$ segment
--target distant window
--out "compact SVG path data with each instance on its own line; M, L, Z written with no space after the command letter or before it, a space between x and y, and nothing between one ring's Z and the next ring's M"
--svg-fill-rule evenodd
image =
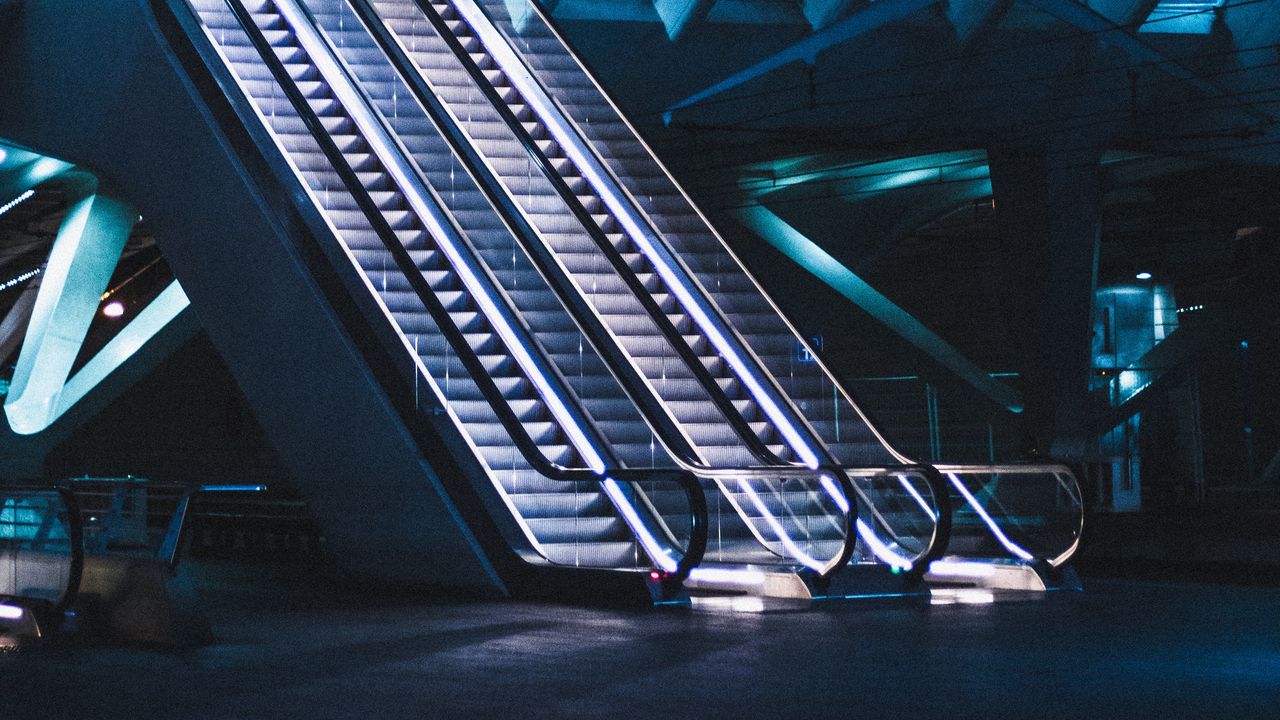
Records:
M1161 0L1148 16L1143 25L1139 28L1139 32L1148 33L1187 34L1208 34L1212 29L1216 16L1216 9L1223 5L1224 0L1209 0L1194 2Z

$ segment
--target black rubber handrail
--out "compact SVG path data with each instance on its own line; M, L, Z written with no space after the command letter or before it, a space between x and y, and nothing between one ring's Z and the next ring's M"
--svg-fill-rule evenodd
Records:
M705 494L698 480L690 473L678 470L643 471L608 468L601 474L586 468L565 468L547 459L510 406L459 328L397 237L375 202L302 93L241 0L226 0L227 5L278 84L384 245L447 340L527 462L539 473L552 480L599 482L616 474L619 481L635 483L638 474L644 474L644 480L671 481L679 485L688 498L691 518L691 539L676 569L663 578L668 589L678 586L701 561L706 549L709 524Z
M78 500L69 487L59 484L21 484L19 485L0 485L0 495L31 494L48 495L54 492L60 498L66 513L68 540L71 552L71 560L68 573L68 582L61 598L49 608L50 617L44 619L55 628L65 616L65 612L72 607L78 596L85 560L83 537L83 519L80 512ZM22 601L21 597L13 599L18 602Z

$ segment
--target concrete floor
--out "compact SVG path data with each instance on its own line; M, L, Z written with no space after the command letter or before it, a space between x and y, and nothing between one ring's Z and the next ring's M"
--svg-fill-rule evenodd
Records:
M485 718L646 717L981 718L1280 718L1280 589L1103 580L1089 581L1085 593L1054 593L1040 600L978 605L872 607L854 603L790 614L724 615L665 610L640 612L519 603L442 604L405 601L371 604L281 568L206 564L196 571L218 642L214 646L176 653L148 649L47 645L0 654L0 718L51 719L148 718Z

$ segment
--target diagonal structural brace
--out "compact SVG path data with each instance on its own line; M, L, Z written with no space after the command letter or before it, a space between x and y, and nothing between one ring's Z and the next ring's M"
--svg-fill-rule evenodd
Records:
M820 52L903 18L941 0L878 0L865 9L850 16L839 22L811 35L787 48L704 89L670 106L663 114L664 123L670 124L675 112L689 107L763 76L791 63L800 61L813 64Z
M962 355L948 343L868 284L811 240L765 207L755 205L736 211L740 222L787 256L888 327L995 402L1015 413L1023 410L1023 401L1016 391L993 378Z

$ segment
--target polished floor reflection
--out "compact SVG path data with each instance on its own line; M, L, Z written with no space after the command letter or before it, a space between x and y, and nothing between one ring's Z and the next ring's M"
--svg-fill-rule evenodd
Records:
M192 568L219 641L213 646L175 654L147 648L47 646L0 654L0 693L7 718L262 718L605 717L946 717L950 718L1275 717L1280 711L1280 623L1274 622L1280 589L1086 579L1086 592L1051 593L1038 600L988 603L958 596L946 603L897 605L846 603L798 613L738 614L656 610L637 612L523 603L432 603L410 598L370 603L353 589L335 591L326 575L270 567L198 564Z

